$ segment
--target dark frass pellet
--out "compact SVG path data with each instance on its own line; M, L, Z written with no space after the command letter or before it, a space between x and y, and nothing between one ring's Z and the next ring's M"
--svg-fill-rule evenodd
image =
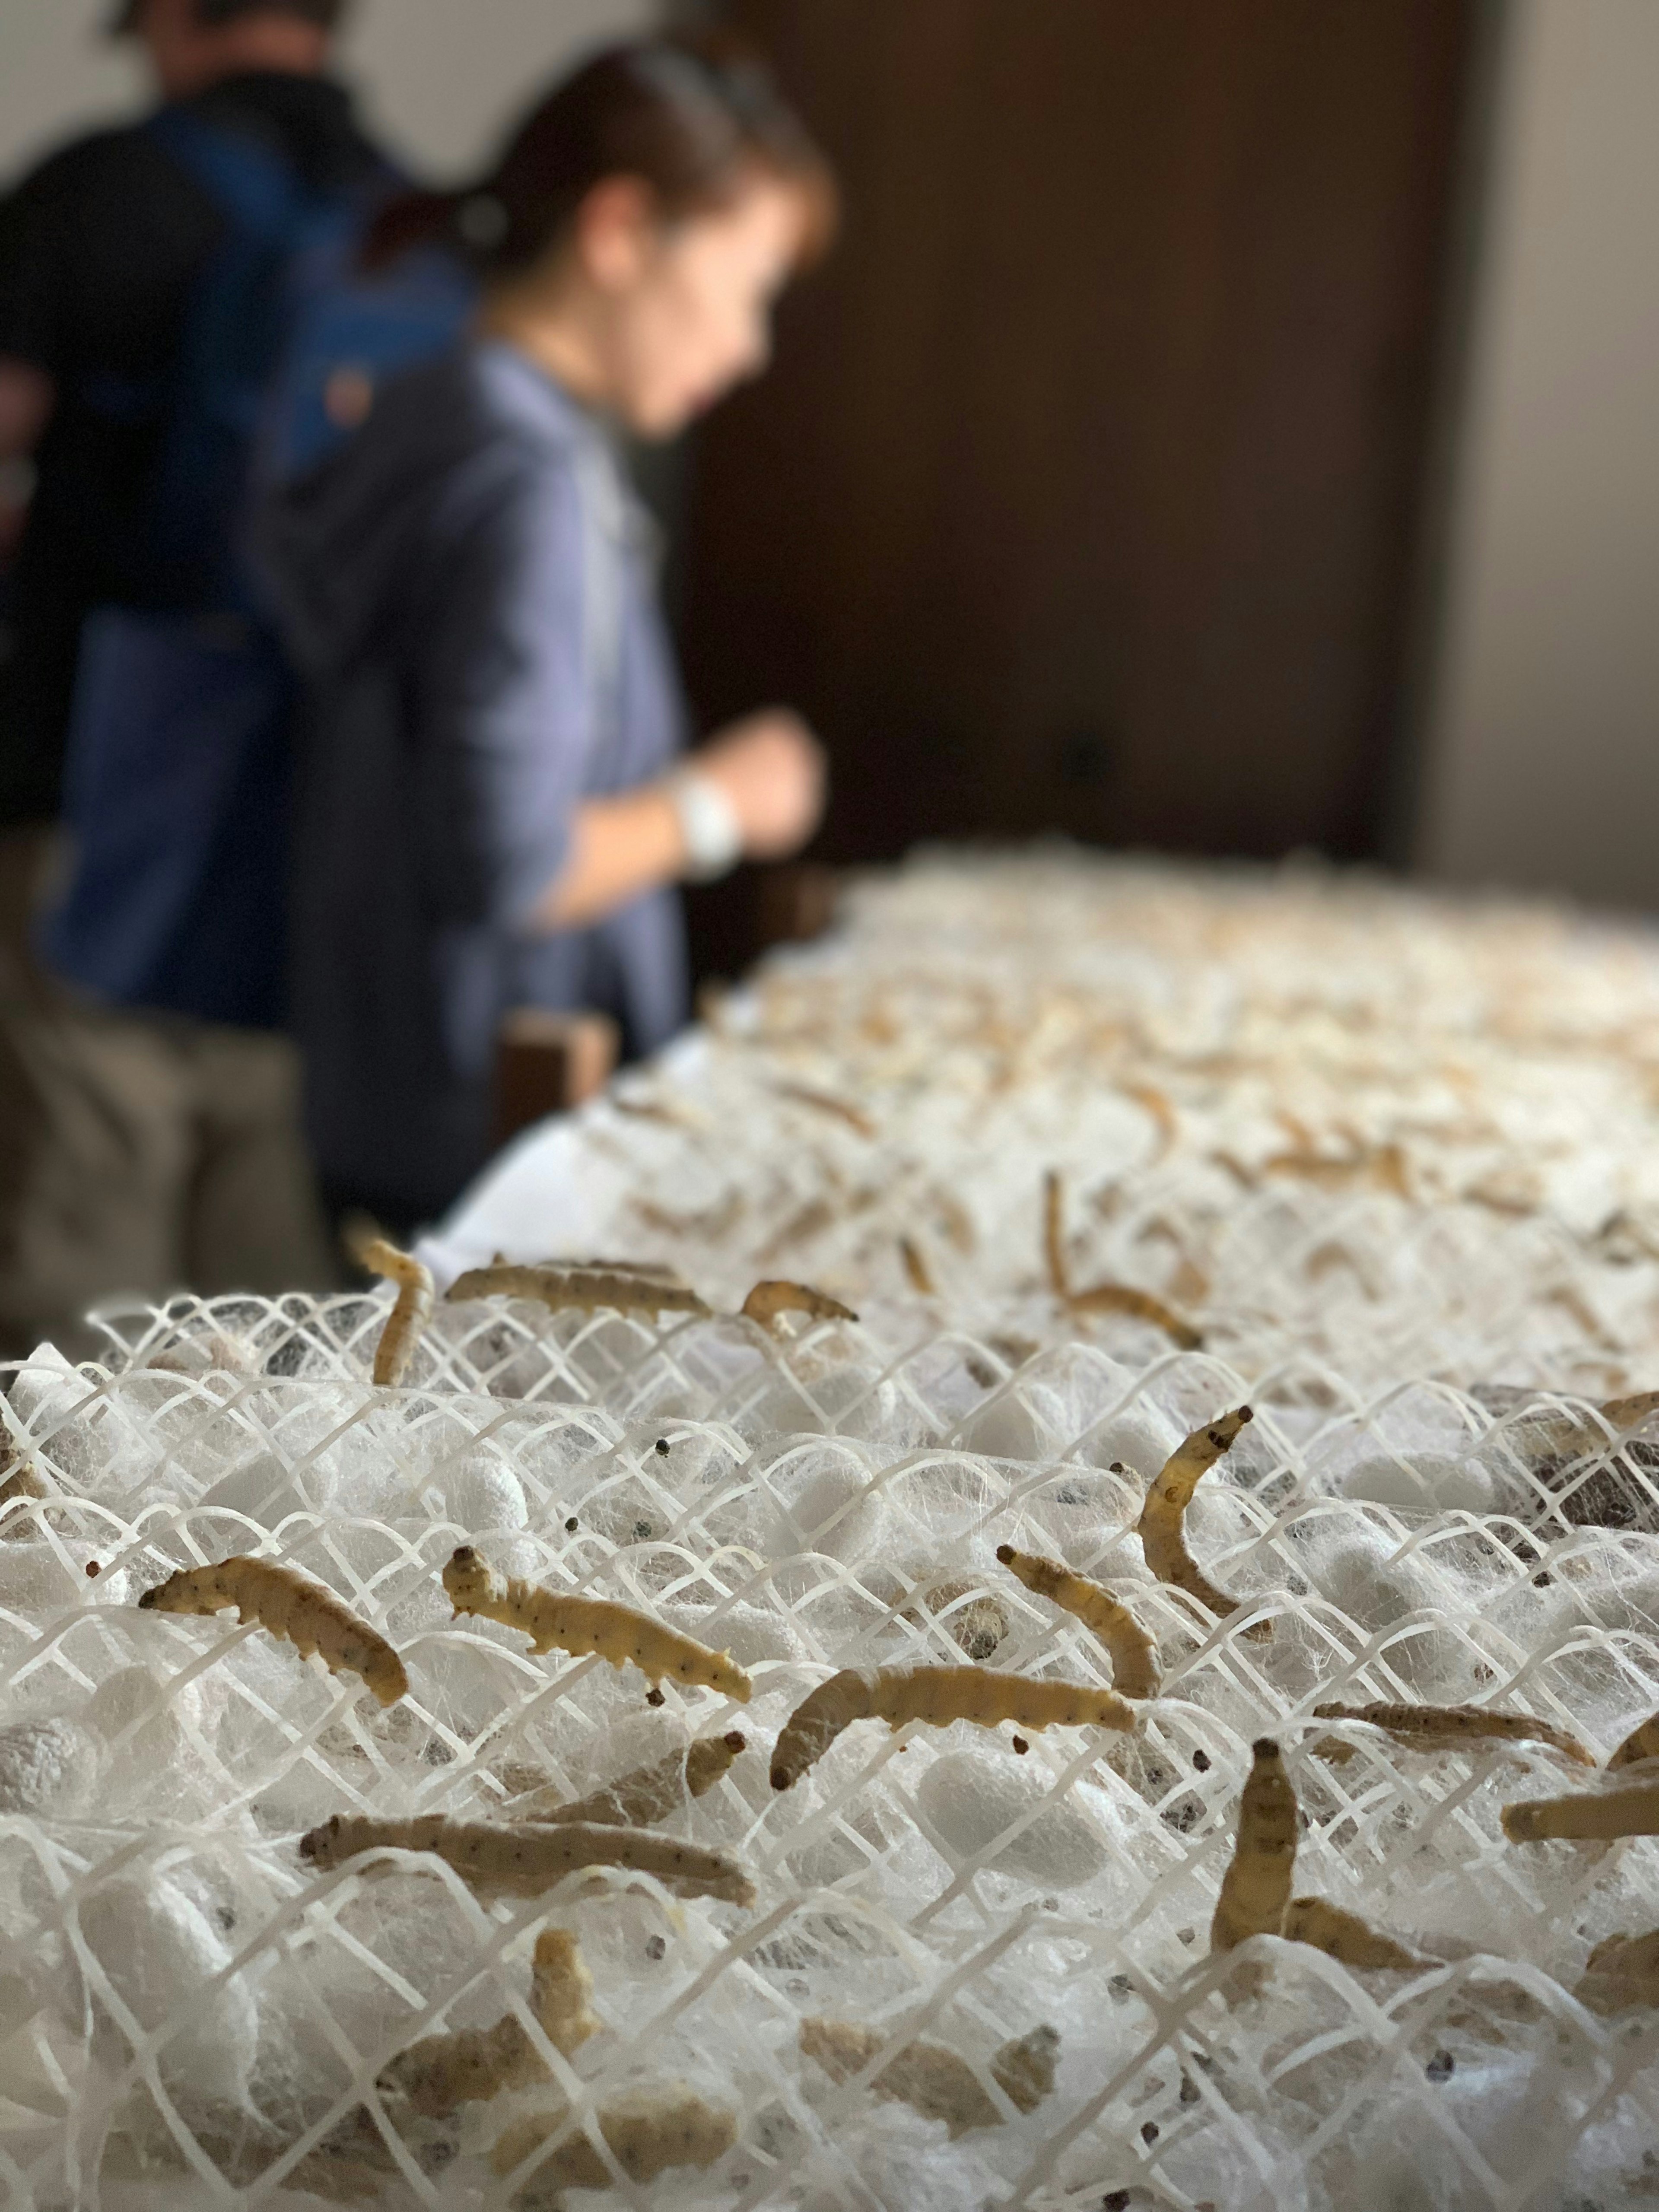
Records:
M97 1578L101 1571L100 1564L95 1560L87 1562L85 1569L86 1576L89 1578Z
M1127 2212L1130 2203L1130 2191L1126 2189L1118 2189L1108 2192L1102 2199L1103 2212Z
M647 1958L653 1961L659 1961L665 1957L666 1947L665 1939L661 1934L656 1934L649 1937L645 1947Z
M665 1456L669 1455L671 1448L669 1441L665 1438L659 1438L656 1442L654 1447L655 1452L659 1455Z
M1142 2139L1149 2147L1158 2141L1160 2132L1158 2123L1148 2121L1142 2124L1140 2131Z
M564 1526L566 1533L575 1533L579 1526L579 1522L576 1516L572 1516L565 1520Z
M1436 2053L1425 2067L1426 2076L1432 2082L1439 2084L1449 2079L1455 2069L1455 2059L1449 2052L1442 2051Z
M648 1693L646 1701L648 1705L653 1708L660 1708L665 1703L665 1694L659 1686L653 1686Z
M1029 1741L1023 1736L1016 1735L1012 1737L1012 1747L1017 1755L1024 1756L1029 1751L1030 1747Z
M1212 1763L1208 1755L1201 1747L1194 1751L1193 1757L1194 1768L1200 1773L1209 1771Z

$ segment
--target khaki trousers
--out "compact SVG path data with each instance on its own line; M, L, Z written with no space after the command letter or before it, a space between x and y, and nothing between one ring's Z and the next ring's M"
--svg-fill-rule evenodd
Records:
M95 1354L104 1341L84 1322L91 1306L123 1293L158 1300L181 1288L204 1293L331 1289L339 1282L300 1132L297 1057L286 1038L171 1017L112 1011L88 1003L40 970L28 951L30 919L52 854L49 835L35 830L0 832L0 1358L21 1356L46 1337L73 1358Z

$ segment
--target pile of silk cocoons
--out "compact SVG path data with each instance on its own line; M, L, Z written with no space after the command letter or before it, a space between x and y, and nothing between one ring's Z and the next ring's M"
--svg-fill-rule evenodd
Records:
M1598 1947L1659 1929L1659 1836L1516 1841L1505 1807L1654 1784L1659 1766L1602 1771L1659 1701L1659 942L1551 907L1455 901L1320 870L1183 869L1052 851L930 855L851 885L828 936L775 954L665 1054L519 1142L416 1252L435 1285L394 1382L374 1380L396 1288L107 1306L101 1358L76 1365L46 1344L0 1377L0 2167L9 2208L655 2206L950 2212L984 2205L1313 2212L1632 2211L1659 2195L1659 1960L1611 1987ZM1212 1936L1266 1741L1281 1753L1295 1893L1358 1917L1393 1962L1262 1930L1225 1949ZM730 1661L741 1692L532 1639L509 1618L457 1609L443 1574L463 1547L506 1586L608 1602ZM642 1833L671 1841L492 1888L435 1845L443 1824L544 1838L617 1783L685 1760ZM173 1577L256 1560L316 1592L397 1656L399 1694L244 1614L140 1605ZM1004 1714L852 1719L779 1788L792 1715L842 1671L925 1668L1012 1677ZM1068 1686L1107 1709L1121 1662L1094 1627L1020 1578L998 1551L1054 1560L1133 1616L1157 1680L1119 1726L1019 1720L1020 1686ZM1139 1527L1151 1488L1184 1441L1248 1405L1181 1522L1197 1583L1161 1578ZM679 1308L444 1293L498 1261L564 1277L586 1266L687 1287ZM1480 1708L1540 1731L1418 1740L1318 1705ZM783 1282L811 1298L744 1312L757 1284ZM331 1822L367 1824L373 1847L331 1848Z

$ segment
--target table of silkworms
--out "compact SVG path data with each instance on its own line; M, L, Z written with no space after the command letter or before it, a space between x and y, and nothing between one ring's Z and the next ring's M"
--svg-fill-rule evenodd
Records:
M1099 861L1068 852L931 856L854 887L829 938L775 956L669 1054L526 1139L415 1258L365 1243L382 1283L356 1294L111 1306L104 1359L73 1367L47 1346L6 1373L0 1548L0 2201L13 2208L303 2205L799 2207L815 2212L1156 2206L1215 2212L1607 2212L1659 2203L1659 939L1534 905L1452 902L1364 878Z

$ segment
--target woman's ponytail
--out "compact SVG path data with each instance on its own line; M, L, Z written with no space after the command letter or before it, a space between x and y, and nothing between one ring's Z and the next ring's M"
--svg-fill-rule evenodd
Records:
M665 221L729 205L758 172L781 180L799 192L805 212L800 258L811 261L828 245L837 220L837 194L830 166L781 94L763 60L727 33L705 33L640 41L604 51L547 95L520 125L489 178L459 192L410 192L389 202L371 228L361 258L372 270L419 246L447 246L488 277L526 268L558 243L589 193L608 177L632 176L649 187Z

